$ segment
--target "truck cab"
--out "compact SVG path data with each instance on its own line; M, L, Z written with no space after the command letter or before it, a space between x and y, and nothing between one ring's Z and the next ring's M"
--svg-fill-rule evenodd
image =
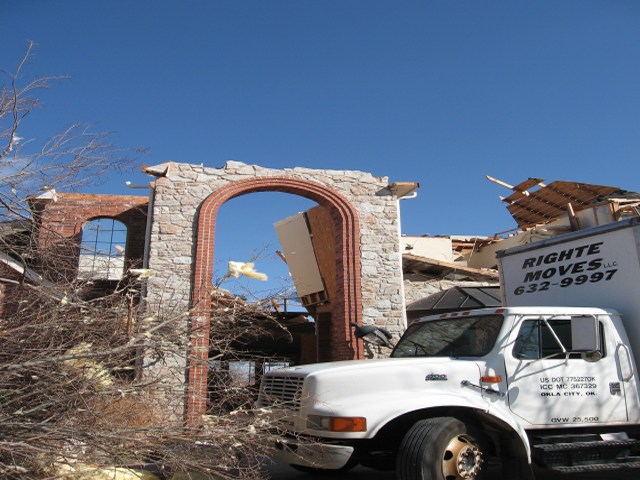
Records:
M525 468L532 459L560 471L577 471L575 455L584 453L587 443L607 452L588 464L590 469L611 467L610 456L618 457L635 442L626 432L637 422L638 400L635 369L619 314L612 310L572 307L517 307L460 312L424 318L410 325L388 359L326 363L274 371L264 376L260 393L259 407L273 409L283 420L274 457L308 471L345 469L358 464L385 469L396 469L399 479L471 479L477 477L491 457L499 458L510 468ZM565 460L551 458L549 452L556 453L561 444ZM622 445L604 447L605 439L614 439Z

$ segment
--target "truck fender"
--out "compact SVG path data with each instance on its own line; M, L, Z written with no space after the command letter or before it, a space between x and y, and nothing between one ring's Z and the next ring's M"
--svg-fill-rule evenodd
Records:
M492 405L479 397L472 397L449 393L445 394L434 394L425 399L424 395L405 397L399 403L397 398L385 400L387 405L380 401L376 401L376 406L382 411L387 411L388 415L372 426L371 435L375 436L382 428L403 416L418 412L426 412L430 410L438 410L442 411L443 407L449 410L466 410L472 412L476 417L502 431L509 433L512 441L519 439L519 445L513 447L526 454L527 463L531 463L531 451L526 431L520 422L513 416L509 410L497 405ZM441 412L435 415L440 416Z

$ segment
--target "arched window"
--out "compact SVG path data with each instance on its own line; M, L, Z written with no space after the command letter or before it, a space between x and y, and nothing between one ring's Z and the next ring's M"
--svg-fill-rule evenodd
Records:
M123 277L125 265L125 249L127 237L127 226L121 222L112 218L98 218L85 223L82 229L81 249L79 259L78 278L83 279L119 280Z

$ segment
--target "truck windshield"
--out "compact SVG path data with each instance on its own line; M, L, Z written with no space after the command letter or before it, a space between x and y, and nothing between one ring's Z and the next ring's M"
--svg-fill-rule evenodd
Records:
M482 315L421 322L412 324L402 336L392 353L390 357L481 357L490 352L494 345L503 320L502 315Z

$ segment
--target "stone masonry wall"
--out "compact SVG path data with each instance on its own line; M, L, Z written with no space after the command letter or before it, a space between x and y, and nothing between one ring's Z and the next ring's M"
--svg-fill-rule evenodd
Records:
M184 408L186 421L191 424L197 423L206 410L208 341L209 330L208 295L214 246L214 237L208 229L215 229L215 217L219 203L239 195L259 191L276 191L298 194L330 206L334 220L342 225L340 237L341 250L335 254L344 298L332 299L333 315L329 325L330 341L318 347L318 356L326 360L354 358L375 354L371 349L362 350L362 342L353 337L349 321L383 326L398 337L406 325L402 287L398 201L389 188L387 178L356 171L315 170L303 168L277 170L231 161L219 169L194 165L171 163L147 170L161 172L156 183L150 244L149 267L154 273L148 284L148 301L151 309L160 313L160 318L185 312L192 306L195 310L182 326L192 331L190 345L167 345L160 359L152 354L146 358L147 372L161 381L170 399L183 387L186 373L187 389ZM190 354L188 361L178 350L187 346ZM168 354L172 347L177 354Z
M405 329L404 304L401 292L402 277L399 247L398 200L388 188L387 177L375 177L368 173L353 171L319 170L300 168L279 170L230 161L223 168L217 169L187 164L169 163L166 175L157 180L153 212L153 226L151 234L150 266L155 276L150 280L148 298L151 305L162 305L175 311L188 308L191 290L192 266L195 249L195 237L198 207L215 190L231 183L252 178L287 176L319 183L335 190L353 204L358 214L360 233L362 304L363 324L375 323L398 335Z

